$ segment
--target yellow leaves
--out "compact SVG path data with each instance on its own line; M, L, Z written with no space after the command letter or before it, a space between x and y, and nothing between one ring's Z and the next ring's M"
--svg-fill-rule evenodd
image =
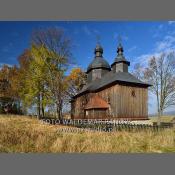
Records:
M45 60L46 60L48 56L48 52L46 48L43 46L37 47L33 45L32 44L31 53L31 54L36 64L41 65L39 66L44 66L45 62Z
M72 70L70 74L67 78L68 82L70 80L75 80L80 77L83 72L81 69L82 68L76 68L72 69Z
M84 83L85 85L86 79L86 73L81 70L81 68L73 68L71 71L70 75L66 77L65 82L66 80L69 91L68 89L69 92L68 92L70 95L71 96L75 95L83 86Z

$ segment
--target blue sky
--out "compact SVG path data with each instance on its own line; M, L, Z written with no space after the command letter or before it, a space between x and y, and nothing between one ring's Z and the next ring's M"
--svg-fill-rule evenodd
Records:
M82 22L70 21L66 21L48 22L45 21L41 22L0 22L0 66L3 64L8 64L10 65L17 64L17 58L24 50L30 46L30 38L31 34L34 29L51 27L52 26L56 27L60 27L64 29L66 34L71 38L74 46L72 50L73 56L76 61L77 66L79 66L85 70L94 56L94 49L97 42L97 36L100 36L100 42L104 49L104 53L103 55L110 64L112 63L116 55L116 51L118 39L119 34L122 38L122 42L123 44L125 57L131 62L130 70L131 72L135 63L140 62L144 65L146 64L149 57L153 55L156 55L164 51L168 52L175 49L175 21L168 21L132 22L113 21L109 22L95 22L97 21L90 22L86 21ZM156 111L155 104L155 100L151 95L149 102L149 112L152 113Z

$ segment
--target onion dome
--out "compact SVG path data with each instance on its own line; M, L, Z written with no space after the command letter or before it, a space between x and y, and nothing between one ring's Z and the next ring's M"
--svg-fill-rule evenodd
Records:
M94 49L95 57L91 63L89 65L87 69L87 73L93 69L97 69L101 68L104 69L111 70L109 63L104 59L102 55L103 53L103 49L100 44L97 44L95 50Z
M129 67L130 63L130 62L126 60L123 54L124 51L122 46L120 42L117 49L117 56L114 61L114 63L110 66L114 66L112 65L119 63L124 63L128 65Z

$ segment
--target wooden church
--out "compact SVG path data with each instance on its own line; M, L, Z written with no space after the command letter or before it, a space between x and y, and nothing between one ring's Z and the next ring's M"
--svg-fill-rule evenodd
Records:
M148 119L148 88L151 84L144 83L128 72L128 66L130 66L130 62L125 59L123 52L123 48L120 42L117 49L117 55L110 67L109 63L103 58L103 48L98 43L94 51L95 55L93 61L89 65L87 69L87 83L78 94L73 97L71 101L71 118L74 119L120 119L139 120L143 120Z

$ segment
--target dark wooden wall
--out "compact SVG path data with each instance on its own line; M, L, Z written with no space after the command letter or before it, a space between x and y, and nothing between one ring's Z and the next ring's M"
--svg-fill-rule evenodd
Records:
M86 118L85 115L84 107L87 103L89 99L90 98L95 94L100 96L102 98L107 102L109 102L110 106L109 111L109 115L104 118L121 118L145 119L148 118L148 89L146 88L141 87L137 87L122 85L115 85L95 93L91 93L83 95L77 98L73 104L72 102L72 118L82 119ZM97 118L100 118L98 113L97 111ZM101 118L105 117L103 115Z

